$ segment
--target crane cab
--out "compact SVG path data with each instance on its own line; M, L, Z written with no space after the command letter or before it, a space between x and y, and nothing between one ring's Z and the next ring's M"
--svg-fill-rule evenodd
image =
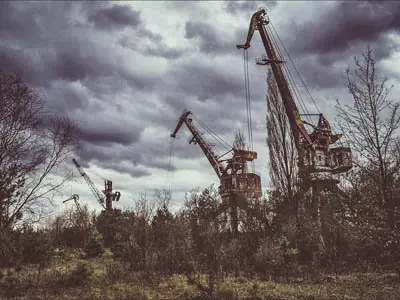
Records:
M343 173L350 170L352 167L352 156L351 149L347 147L329 147L341 138L342 134L332 134L331 126L326 118L320 113L319 118L318 125L314 127L314 131L310 135L314 146L305 148L304 165L309 172L316 173L335 174Z
M220 180L220 185L219 190L222 200L230 198L233 194L240 194L244 195L248 199L257 199L262 196L261 179L259 175L252 173L245 173L241 174L227 174L222 176Z
M330 166L332 170L332 173L336 174L341 173L348 171L352 168L352 156L351 149L347 147L335 147L337 148L333 148L329 149L329 160Z
M352 169L353 166L351 149L347 147L336 147L327 149L322 147L316 147L315 149L309 148L305 150L303 158L303 166L304 170L310 173L322 172L325 173L338 174L346 172Z

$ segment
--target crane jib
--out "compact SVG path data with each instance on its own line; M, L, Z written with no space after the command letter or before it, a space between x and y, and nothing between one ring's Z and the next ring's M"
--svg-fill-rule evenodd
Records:
M192 124L192 120L188 116L192 113L189 111L184 111L179 119L178 123L175 129L171 135L174 138L179 130L183 124L187 124L186 125L193 136L193 138L199 146L213 168L219 179L220 178L224 169L217 157L211 149L211 145L206 142L203 138L198 129Z
M290 90L282 70L279 64L280 60L278 60L270 39L265 29L264 25L268 23L264 18L266 13L263 8L252 15L246 40L244 44L235 46L239 49L247 49L250 47L250 43L255 30L258 30L262 40L270 64L280 92L282 99L285 104L286 111L291 124L291 128L295 136L297 136L297 132L300 132L307 144L312 144L312 141L301 119L296 105L291 94ZM300 144L297 139L296 145Z

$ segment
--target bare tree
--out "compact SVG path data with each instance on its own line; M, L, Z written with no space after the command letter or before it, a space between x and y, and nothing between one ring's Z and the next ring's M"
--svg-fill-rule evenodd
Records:
M171 200L171 192L168 190L164 189L158 190L160 189L155 189L153 196L154 200L155 201L157 205L157 209L164 208L169 208Z
M267 114L266 118L267 128L267 142L269 153L269 172L272 185L287 202L292 202L294 211L297 212L297 205L294 200L294 196L296 191L297 179L297 153L293 136L292 136L284 106L279 94L276 82L269 69L267 79L268 89L266 98L267 102Z
M76 144L75 128L72 122L66 117L55 117L45 112L44 101L30 88L18 78L12 75L0 74L0 101L1 105L0 116L0 230L11 227L24 216L24 218L37 214L44 205L49 204L45 200L50 198L64 182L70 178L71 174L62 168L62 163Z
M399 103L388 99L388 95L392 87L388 87L388 79L379 77L376 67L375 61L372 50L368 46L361 59L354 57L355 69L348 68L346 72L347 78L346 86L354 100L353 105L342 105L337 101L337 108L340 118L339 125L346 138L359 157L356 170L360 170L372 180L377 189L377 198L386 211L389 224L393 225L393 220L394 204L392 198L392 186L396 177L398 177L399 161L394 155L397 145L396 131L400 124Z
M233 146L234 149L243 150L247 149L246 148L246 142L244 134L239 130L235 133L235 134Z

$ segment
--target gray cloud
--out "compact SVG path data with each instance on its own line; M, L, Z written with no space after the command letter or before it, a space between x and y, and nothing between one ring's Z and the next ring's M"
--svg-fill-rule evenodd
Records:
M140 169L133 165L130 165L128 161L124 163L119 161L109 165L109 168L122 173L129 174L131 177L136 178L145 177L151 175L149 171L142 168L140 168ZM101 162L100 165L101 167Z
M177 48L171 48L165 45L161 36L152 33L146 30L139 30L138 34L140 36L149 38L152 42L151 46L150 44L143 47L136 42L136 38L128 35L125 35L120 38L118 42L122 47L128 48L134 51L136 51L146 56L161 57L168 59L176 59L181 57L185 54L186 50Z
M94 24L96 28L105 30L110 29L118 29L123 28L127 26L131 26L134 28L141 24L140 13L127 5L114 5L110 7L103 8L94 12L93 14L89 14L88 20Z
M233 55L237 55L238 51L235 44L242 40L246 38L248 24L246 24L241 28L237 29L233 29L225 32L218 27L218 24L212 23L208 23L200 21L188 21L185 25L185 38L199 44L199 50L202 52L213 56L226 54Z
M230 13L236 15L246 13L253 13L257 11L261 6L268 8L266 9L271 9L275 7L278 3L278 1L233 1L225 0L226 10Z
M93 144L100 144L117 143L123 145L128 145L138 140L139 138L139 133L133 132L127 128L126 129L122 128L114 128L108 125L109 126L90 128L87 127L83 128L78 128L78 132L81 139L85 141L89 142Z
M329 53L343 51L349 48L355 43L380 41L386 34L400 29L400 3L397 1L344 1L338 3L330 10L324 11L318 16L316 16L303 24L297 24L296 37L302 36L300 39L292 37L291 47L297 51L308 53L313 53L323 55ZM387 56L388 53L382 54Z
M217 69L210 66L206 66L201 64L189 63L188 65L182 66L179 70L180 74L172 74L172 76L176 75L176 80L180 80L178 84L183 92L194 94L201 101L218 98L223 95L236 95L242 93L243 83L228 73L224 74L223 71Z
M54 112L58 112L64 114L73 113L77 110L90 110L94 113L98 112L98 109L94 103L89 100L86 91L80 86L76 84L72 84L61 80L62 81L52 81L42 94L44 99L47 100L47 104L50 110Z
M226 41L223 36L218 34L218 32L215 27L217 27L203 22L188 21L185 25L185 38L190 39L194 39L198 38L200 46L200 51L207 53L226 52L227 47Z
M280 21L278 35L284 43L308 87L320 89L327 88L342 88L344 84L343 74L347 66L352 64L353 55L360 56L368 44L372 47L377 61L387 58L399 48L399 44L390 38L389 33L399 32L400 26L400 5L394 1L343 1L330 5L316 4L318 14L313 13L307 18L288 18L282 21L280 16L274 16L275 10L270 14ZM297 79L296 72L291 65L288 56L280 44L280 51L285 55L283 57L301 87L302 85ZM276 30L271 30L274 35Z

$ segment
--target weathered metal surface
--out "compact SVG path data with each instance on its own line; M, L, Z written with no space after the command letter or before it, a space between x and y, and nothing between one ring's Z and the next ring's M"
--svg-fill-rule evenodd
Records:
M221 182L220 189L220 194L223 199L228 198L234 194L241 194L245 196L249 199L256 199L262 196L261 182L261 178L257 174L249 173L243 174L237 174L225 175L221 177L220 184Z

